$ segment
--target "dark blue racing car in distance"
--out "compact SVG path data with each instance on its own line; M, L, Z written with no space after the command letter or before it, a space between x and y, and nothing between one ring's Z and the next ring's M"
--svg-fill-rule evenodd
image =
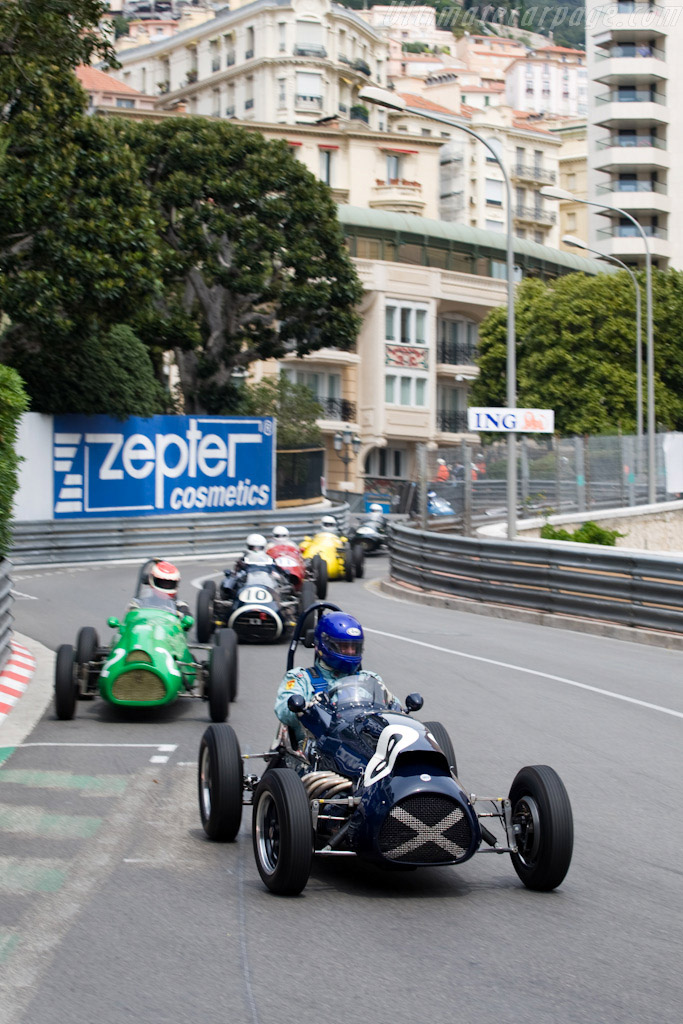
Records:
M439 722L420 722L412 716L424 706L420 694L409 694L401 707L374 675L362 672L341 678L307 704L300 693L289 697L289 709L297 715L307 737L302 746L284 725L272 750L251 756L265 759L267 767L260 778L247 772L236 734L228 724L213 724L205 732L200 743L198 783L200 814L205 832L212 840L231 841L238 837L244 804L253 806L252 835L257 868L265 885L276 894L300 893L308 881L314 856L356 856L389 868L461 865L478 852L508 853L519 877L527 888L548 892L562 883L570 864L573 844L572 810L566 790L555 770L543 764L520 769L507 796L484 797L468 793L459 780L453 744L445 727ZM340 610L334 605L321 601L302 612L290 644L288 670L299 642L311 647L311 630L302 638L303 625L324 609Z

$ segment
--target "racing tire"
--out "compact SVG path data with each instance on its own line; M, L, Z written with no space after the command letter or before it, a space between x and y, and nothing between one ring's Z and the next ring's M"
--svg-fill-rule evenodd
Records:
M328 568L327 561L317 553L312 560L312 566L316 591L318 600L324 601L327 597L328 583Z
M355 576L354 569L354 564L353 557L350 545L348 543L343 546L344 575L346 582L353 582Z
M430 731L440 748L446 756L450 768L455 778L458 775L456 757L453 744L450 736L443 724L437 721L430 721L422 723Z
M90 667L96 660L99 646L99 640L97 632L93 627L85 626L80 629L77 638L75 652L75 659L79 690L78 698L90 693L95 689L99 675L99 666L94 668Z
M238 691L238 639L237 634L233 628L221 628L218 633L218 645L227 651L229 675L230 679L230 701L235 702Z
M272 768L265 773L255 792L252 831L254 854L261 879L269 890L280 895L298 895L305 887L310 876L313 854L313 833L309 801L300 778L292 768Z
M527 888L538 891L551 891L561 884L566 875L571 861L573 846L573 819L571 806L565 786L557 773L547 765L523 767L517 774L512 784L509 795L512 807L512 822L521 828L516 836L518 852L510 855L517 874Z
M55 710L58 720L71 720L74 716L78 691L75 675L74 649L71 645L63 644L58 648L55 669Z
M203 588L198 592L196 610L196 629L197 639L199 643L209 643L213 634L215 625L213 615L214 600L210 591Z
M212 723L224 723L229 715L231 689L230 674L230 662L227 648L220 646L216 646L211 650L208 668L208 694L209 712Z
M215 599L216 589L216 584L214 580L205 580L202 586L202 590L205 590L209 592L212 600Z
M313 582L309 580L304 580L301 589L299 599L299 614L301 614L311 605L317 601L315 586ZM313 627L315 623L314 618L314 613L311 613L304 624L302 631L302 636L305 629Z
M235 840L241 825L243 801L243 764L237 735L229 724L212 724L205 730L200 743L198 759L198 793L200 814L203 828L209 839L220 842L231 842Z
M364 568L365 552L362 543L355 543L352 548L353 564L356 578L361 579L364 577Z

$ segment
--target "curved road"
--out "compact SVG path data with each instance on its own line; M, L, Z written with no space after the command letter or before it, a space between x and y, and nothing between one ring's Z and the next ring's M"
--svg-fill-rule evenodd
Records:
M295 1019L328 1024L414 1024L479 1021L500 1024L661 1024L682 1019L683 826L679 806L683 759L683 655L653 647L400 602L383 597L368 580L331 585L329 597L362 619L367 631L365 662L401 697L417 689L425 697L424 719L441 719L454 738L461 778L471 792L505 795L517 770L525 764L551 763L564 779L575 810L575 853L567 880L554 894L536 894L523 889L507 856L479 855L461 867L386 874L348 859L319 861L301 898L276 898L262 887L253 858L247 813L237 844L210 844L201 830L196 801L196 754L207 716L204 703L186 701L158 714L124 715L98 702L79 704L74 722L56 722L51 708L0 772L0 1022L54 1024L186 1024L268 1024ZM79 567L75 569L16 570L16 628L53 649L90 623L107 637L106 617L122 610L134 584L137 566ZM285 663L286 647L240 647L240 694L230 716L245 753L266 750L274 734L273 697ZM181 595L195 605L190 584L221 569L218 560L182 563ZM381 557L368 564L370 578L387 571Z

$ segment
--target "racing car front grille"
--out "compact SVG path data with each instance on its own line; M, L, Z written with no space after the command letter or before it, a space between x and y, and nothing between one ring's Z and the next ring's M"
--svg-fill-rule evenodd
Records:
M454 800L441 794L421 793L406 798L394 806L382 825L379 835L379 850L390 861L418 864L454 862L464 857L470 845L472 836L470 822L460 805Z
M278 635L278 621L269 613L263 620L258 612L248 611L236 616L233 621L233 626L240 639L249 642L258 642L263 643L275 640Z
M121 674L112 685L112 695L116 701L152 701L165 699L166 690L162 680L154 673L144 669L134 669Z

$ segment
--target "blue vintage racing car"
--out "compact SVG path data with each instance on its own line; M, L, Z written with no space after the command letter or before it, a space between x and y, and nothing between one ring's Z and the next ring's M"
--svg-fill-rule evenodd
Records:
M252 833L256 866L265 885L273 892L292 895L302 891L308 880L314 856L359 856L382 866L407 868L462 864L478 852L508 853L520 880L530 889L548 891L560 885L570 865L573 843L573 822L570 802L562 781L553 769L541 764L520 769L507 796L484 797L469 793L459 780L453 743L441 722L420 722L412 716L424 705L419 694L409 694L402 708L373 675L362 672L342 678L308 704L300 693L289 697L289 709L298 715L307 737L301 746L283 725L273 749L255 756L266 760L266 769L260 778L247 772L235 731L227 724L209 725L200 742L198 774L199 806L203 827L210 840L233 841L239 832L244 804L253 806ZM303 611L290 644L288 669L310 614L335 605L321 602ZM302 640L310 647L312 630Z

